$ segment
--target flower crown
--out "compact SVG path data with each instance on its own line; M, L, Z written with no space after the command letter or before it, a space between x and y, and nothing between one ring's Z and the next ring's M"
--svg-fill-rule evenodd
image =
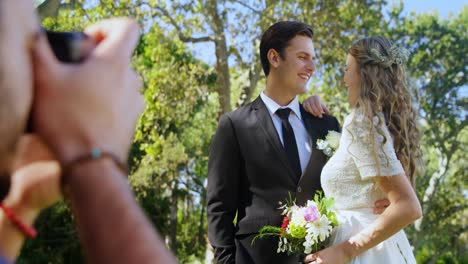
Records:
M409 56L409 52L407 49L400 47L396 45L393 45L389 48L388 52L388 56L385 56L381 54L378 50L374 48L370 49L370 54L372 58L373 58L380 63L388 67L389 67L394 64L401 65L405 64L408 60Z

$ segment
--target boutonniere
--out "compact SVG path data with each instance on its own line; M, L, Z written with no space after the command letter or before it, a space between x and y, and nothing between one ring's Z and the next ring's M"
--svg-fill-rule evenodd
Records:
M341 133L334 131L329 131L324 140L322 139L318 139L317 142L317 149L321 150L325 153L324 154L330 157L331 157L339 146L341 135Z

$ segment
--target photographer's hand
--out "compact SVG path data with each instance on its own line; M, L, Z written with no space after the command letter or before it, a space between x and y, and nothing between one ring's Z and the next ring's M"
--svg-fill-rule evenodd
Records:
M143 108L143 99L139 91L142 82L139 76L130 66L130 59L139 37L137 23L127 19L116 19L101 22L89 28L86 32L98 42L97 46L88 56L85 62L78 64L62 64L54 57L44 36L40 37L34 51L35 97L33 107L33 116L34 130L40 134L53 149L63 164L86 154L94 148L98 148L110 152L119 157L121 161L126 161L129 148L135 128L135 123Z
M11 185L9 193L2 203L13 212L17 218L25 224L29 225L33 224L40 211L50 206L61 198L60 183L60 167L49 148L44 144L40 138L35 135L25 135L20 138L17 147L13 171L11 178ZM23 233L0 211L0 248L3 250L2 255L12 260L17 256L25 238Z

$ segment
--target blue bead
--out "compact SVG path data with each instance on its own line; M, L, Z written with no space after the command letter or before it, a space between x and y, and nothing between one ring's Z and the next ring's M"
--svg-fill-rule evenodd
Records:
M92 158L96 159L101 157L102 155L102 151L99 149L96 148L92 150L91 153Z

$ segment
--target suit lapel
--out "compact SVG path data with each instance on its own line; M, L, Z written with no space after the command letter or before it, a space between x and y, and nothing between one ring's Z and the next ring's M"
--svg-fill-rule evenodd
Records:
M289 171L292 177L294 175L294 171L291 166L282 145L278 134L272 120L269 112L266 106L261 99L260 95L253 103L253 107L259 124L261 128L264 132L268 140L275 150L283 164Z
M318 131L316 126L314 126L315 120L306 112L301 103L300 106L301 114L305 128L312 142L312 151L314 152L316 148L316 142L319 137Z
M307 113L303 107L300 103L301 116L306 130L309 136L311 141L312 151L309 161L299 181L300 182L304 176L308 174L312 167L317 166L323 165L318 163L321 159L318 157L324 155L322 151L317 149L316 146L317 139L319 138L319 128L317 122L317 118L311 116L311 115Z

